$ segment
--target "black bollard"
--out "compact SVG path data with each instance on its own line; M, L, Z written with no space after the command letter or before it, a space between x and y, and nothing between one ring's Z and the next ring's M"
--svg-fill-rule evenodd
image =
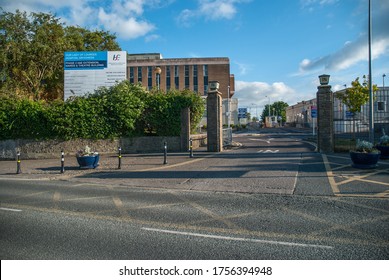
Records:
M167 143L165 140L164 145L164 160L163 164L167 164Z
M20 155L20 151L18 151L17 154L17 172L15 173L20 174L21 172L21 164Z
M64 173L65 172L64 161L65 161L64 156L64 152L65 151L61 150L61 166L60 173Z
M121 169L121 157L122 159L121 151L121 147L119 147L118 150L118 169Z
M190 154L189 157L192 158L194 157L193 152L193 142L192 138L190 138L189 143L189 150Z

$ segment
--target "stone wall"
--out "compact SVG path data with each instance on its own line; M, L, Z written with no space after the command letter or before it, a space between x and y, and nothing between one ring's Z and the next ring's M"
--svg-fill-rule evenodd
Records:
M17 151L21 151L21 159L34 159L57 158L62 149L65 153L65 155L75 155L76 151L83 149L87 144L93 151L97 151L101 154L113 154L118 152L118 147L122 147L122 153L145 153L162 152L164 147L164 142L166 141L168 145L168 152L181 152L181 141L180 137L135 137L133 138L124 138L109 140L97 140L81 139L65 141L57 140L48 140L44 141L30 140L8 140L0 141L0 159L4 160L11 159L15 159ZM198 135L193 135L193 147L196 148L203 145L206 137Z

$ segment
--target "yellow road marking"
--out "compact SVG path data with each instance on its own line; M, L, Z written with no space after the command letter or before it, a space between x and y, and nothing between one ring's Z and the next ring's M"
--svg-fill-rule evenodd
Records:
M12 197L8 199L2 199L2 202L7 201L8 201L20 198L26 198L38 195L52 192L52 190L48 191L46 191L36 192L24 195L23 195Z
M56 191L55 192L53 196L54 209L55 208L59 208L58 204L60 201L61 196L60 192Z
M225 224L230 227L235 229L239 229L239 227L227 219L226 219L223 217L218 215L206 208L193 201L189 200L178 195L173 191L169 192L171 193L177 197L181 200L190 205L194 208L202 212L208 216L209 216L214 220L218 221Z
M324 154L322 154L323 162L326 170L327 176L328 179L332 190L334 195L338 195L340 192L340 191L334 179L334 176L330 166L328 160L327 156Z
M117 210L118 210L121 215L122 216L126 217L128 214L123 205L123 203L119 197L117 196L113 196L112 198L115 206Z
M36 207L31 206L10 204L4 206L29 210L52 213L56 213L85 218L90 218L107 221L112 221L129 222L139 224L143 226L148 225L161 228L161 227L173 229L180 229L202 231L218 233L227 233L231 235L240 235L259 236L262 238L273 238L297 240L328 242L330 243L366 245L386 248L389 244L389 242L376 243L365 239L349 238L342 238L331 236L318 236L308 235L305 233L296 233L270 232L259 230L237 229L201 226L192 226L187 224L167 222L154 221L134 218L127 216L123 217L107 216L102 216L80 212L73 212L68 210L64 210Z
M167 169L171 168L185 165L200 161L204 160L206 158L211 156L206 156L208 157L198 158L196 159L183 162L174 164L161 166L144 169L131 171L134 172L144 172L158 170Z

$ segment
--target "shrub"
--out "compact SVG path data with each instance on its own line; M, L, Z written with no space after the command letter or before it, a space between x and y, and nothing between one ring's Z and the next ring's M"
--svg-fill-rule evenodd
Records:
M204 103L201 97L189 91L172 91L167 93L159 92L147 92L139 85L134 85L125 81L108 88L101 88L86 96L69 98L66 102L58 100L50 103L8 97L4 95L0 96L0 139L51 139L56 138L68 140L77 138L96 139L106 139L124 136L130 136L148 134L154 134L164 136L178 136L180 132L180 117L182 108L190 107L192 132L194 131L201 119L204 109Z

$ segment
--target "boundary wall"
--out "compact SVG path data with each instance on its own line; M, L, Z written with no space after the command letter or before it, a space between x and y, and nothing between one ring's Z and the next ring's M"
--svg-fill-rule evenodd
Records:
M167 141L168 152L185 152L181 146L181 137L149 136L151 137L143 137L123 138L102 140L80 139L64 141L65 140L45 140L45 141L21 139L13 140L6 140L0 141L0 160L14 160L19 150L21 154L21 159L41 159L58 158L62 149L66 155L75 155L78 150L84 149L87 144L92 151L96 151L102 154L114 154L118 153L118 147L122 147L122 153L127 154L164 152L164 142ZM191 135L193 142L193 149L206 145L206 134Z

